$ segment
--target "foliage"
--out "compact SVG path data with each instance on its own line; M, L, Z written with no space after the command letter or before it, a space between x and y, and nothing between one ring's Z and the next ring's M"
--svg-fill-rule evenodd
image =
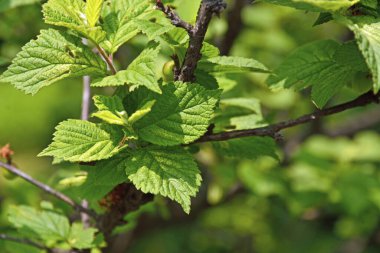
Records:
M380 86L380 6L376 0L264 0L252 5L244 4L240 13L243 23L234 37L229 38L231 15L225 14L205 26L206 41L200 40L200 59L190 55L196 62L192 80L180 80L181 72L192 68L184 65L198 38L181 21L200 30L205 19L196 18L198 7L208 1L94 0L49 0L40 5L38 1L8 0L0 3L0 13L4 13L4 27L0 24L0 57L4 71L0 77L1 94L10 94L9 101L22 98L19 106L35 111L32 101L41 101L41 111L50 110L46 118L55 118L50 124L57 123L52 142L37 156L52 157L57 170L49 180L75 203L90 201L88 210L96 212L90 225L82 223L59 202L52 204L44 202L37 208L32 205L40 200L34 190L21 192L18 180L14 183L15 199L5 203L0 232L25 238L48 248L73 251L110 252L111 234L123 234L144 226L168 223L160 232L138 233L128 252L178 252L186 248L188 252L352 252L345 249L352 243L363 248L363 252L377 252L380 246L375 236L378 230L380 201L378 125L369 124L372 131L362 132L360 127L351 132L351 118L358 118L365 126L368 117L375 121L378 114L375 109L356 109L331 120L313 117L305 122L285 121L289 126L277 129L273 123L315 110L322 113L330 105L348 101L365 93L378 97ZM79 106L72 98L80 92L69 83L78 83L83 76L90 76L94 106L91 121L81 120L73 113ZM35 33L21 38L8 33L9 25L16 22L13 17L24 11L37 15L42 7L44 24L38 23L39 36L27 42ZM41 145L46 143L52 127L42 123L44 119L29 112L19 115L22 126L42 124L41 141L34 149L42 150ZM0 240L0 252L44 252L34 248ZM234 42L230 55L223 55L224 42L230 39ZM10 84L25 94L37 95L32 100L8 89ZM0 127L21 135L27 131L14 129L10 125ZM35 141L31 131L23 141L17 146ZM237 1L228 1L230 14L235 12ZM297 126L282 137L279 130ZM16 166L11 158L3 155L4 162ZM62 101L60 106L50 107L53 100ZM314 120L312 127L297 125ZM16 48L8 55L4 54L13 44ZM27 15L17 15L23 17L17 22L27 21ZM374 113L362 120L360 114ZM335 135L347 135L351 137L329 138ZM177 220L188 223L172 225ZM140 216L148 219L145 225ZM113 224L109 232L107 224Z

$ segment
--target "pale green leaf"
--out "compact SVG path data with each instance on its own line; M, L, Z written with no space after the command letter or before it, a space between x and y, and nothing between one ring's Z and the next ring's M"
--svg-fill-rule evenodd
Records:
M261 115L261 107L260 102L258 99L252 98L229 98L227 99L222 99L220 102L221 106L230 106L244 108L249 110L260 115Z
M56 158L60 158L70 162L88 162L101 160L109 158L113 156L119 152L121 148L119 145L123 137L122 131L115 128L100 126L90 122L79 120L68 120L59 124L56 128L53 141L46 149L39 154L39 156L52 156Z
M238 73L248 71L255 72L268 73L269 71L263 64L253 59L231 56L218 56L201 60L198 64L198 68L206 72L213 73L220 73L218 72L227 73Z
M147 36L149 40L154 40L158 37L163 35L174 29L174 26L170 25L164 25L147 20L143 19L133 21L138 29Z
M58 26L62 26L76 31L88 38L98 43L104 40L105 36L105 32L100 27L90 26L88 23L86 16L87 11L85 2L81 0L50 0L45 4L43 5L43 9L44 19L46 23ZM96 4L95 2L90 4ZM100 0L95 0L98 2Z
M154 6L151 0L120 0L118 1L111 1L109 6L105 7L105 14L103 17L104 24L103 25L103 29L107 32L107 37L106 41L101 44L108 52L113 53L117 51L119 47L135 36L140 32L134 21L134 20L138 19L142 19L148 12L153 10Z
M287 6L303 10L319 12L322 11L329 11L333 12L347 9L355 4L359 2L359 0L264 0L264 1L275 4Z
M362 25L354 24L349 25L350 28L355 34L356 39L360 49L365 58L366 62L372 73L372 77L374 82L374 91L377 92L380 90L380 23L373 23L367 24Z
M83 224L79 223L75 223L71 225L70 233L67 240L69 244L72 248L79 249L86 249L94 247L93 243L95 238L95 234L98 230L94 228L90 228L84 229Z
M247 137L245 138L236 139L225 141L217 142L213 142L213 146L215 147L217 151L226 156L233 157L240 159L255 159L261 156L269 156L278 159L276 152L276 144L273 138L267 137Z
M140 86L144 86L153 91L161 94L161 90L158 84L156 73L156 62L160 48L158 45L153 45L144 50L128 67L126 70L119 71L116 75L109 76L99 80L95 80L92 84L93 87L120 86L126 84L132 87Z
M182 148L180 147L149 147L133 151L126 164L126 173L128 177L136 187L145 193L159 194L165 197L168 197L180 204L186 213L190 213L190 206L191 202L190 198L195 196L201 183L201 176L198 168L191 155Z
M93 97L94 103L95 105L98 109L99 110L91 115L100 119L101 119L110 124L120 125L122 126L126 124L126 120L125 117L127 116L125 110L123 106L122 101L119 97L115 96L110 97L97 95Z
M140 137L144 140L154 144L168 146L190 143L196 140L206 132L212 118L214 114L214 110L221 91L215 90L211 91L204 88L197 84L176 82L163 86L163 95L155 95L156 102L151 111L151 112L135 123L134 127ZM146 94L145 90L136 90L141 93Z
M22 50L13 61L12 64L4 74L0 77L0 81L12 83L17 88L28 94L35 94L43 87L50 85L62 79L69 77L80 77L84 75L103 76L106 74L107 70L106 66L102 59L96 55L88 48L82 44L81 39L52 29L47 30L42 30L37 39L30 42L24 46Z
M90 27L95 27L100 17L102 7L103 3L103 0L87 0L86 5L85 11L87 20Z
M30 231L32 231L45 242L58 242L63 241L69 236L70 230L70 225L68 219L64 216L55 212L51 211L43 210L45 211L39 211L31 207L25 206L11 206L8 213L8 219L13 225L19 229L27 229Z

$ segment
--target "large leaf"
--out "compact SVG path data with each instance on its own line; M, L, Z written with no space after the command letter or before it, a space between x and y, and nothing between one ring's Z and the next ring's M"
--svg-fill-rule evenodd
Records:
M197 84L183 83L178 82L164 85L162 95L156 95L156 102L150 112L145 116L135 123L134 127L140 137L146 141L159 145L169 146L170 145L176 145L190 143L196 140L206 132L214 113L214 109L218 100L220 93L218 90L207 90ZM135 92L141 92L146 94L145 90L139 90ZM142 98L146 96L141 95Z
M150 147L133 151L126 164L126 173L135 186L142 191L146 193L159 194L165 197L168 197L181 205L186 213L190 213L190 198L195 196L201 183L201 176L198 168L191 155L182 148L180 147Z
M95 25L99 17L100 13L101 3L103 1L97 0L93 0L87 1L87 6L84 1L80 0L49 0L43 7L44 19L46 23L58 26L62 26L76 31L80 33L84 36L98 43L100 43L105 37L105 32L98 26L97 28Z
M90 200L100 200L116 186L128 180L128 178L125 172L125 162L128 157L124 154L120 154L110 159L103 161L97 162L96 166L83 166L82 168L87 171L87 176L86 180L83 184L79 186L78 191L77 191L82 198Z
M30 42L24 46L22 50L13 61L12 64L4 74L0 77L0 81L12 83L17 88L28 94L35 94L43 87L50 85L62 79L69 77L80 77L84 75L103 76L106 74L107 70L106 66L102 59L96 55L88 48L82 44L81 39L52 29L47 30L42 30L37 39Z
M374 83L374 89L377 93L380 89L380 23L372 23L370 24L362 24L364 25L353 24L349 25L350 28L355 34L357 42L361 51L364 56L368 66L371 70Z
M318 107L322 108L333 95L334 95L353 78L354 74L359 71L364 71L363 64L363 59L355 46L351 43L341 45L335 41L329 40L324 40L311 43L304 46L298 49L281 64L268 79L269 85L277 87L302 89L312 85L312 98Z
M106 8L105 13L103 17L104 22L103 27L107 34L107 39L102 45L108 52L113 53L117 51L119 47L138 34L140 29L135 25L134 20L139 18L143 18L148 12L153 10L153 6L152 1L148 0L121 0L117 1L111 1L109 6Z
M355 4L359 2L359 0L264 0L264 1L275 4L287 6L303 10L320 12L318 11L331 11L333 12L341 10L347 9Z
M153 91L161 94L161 90L158 84L156 74L156 62L157 58L160 48L157 44L152 46L147 48L130 64L126 70L120 71L114 75L103 78L92 83L92 87L118 86L126 84L130 86L144 86Z
M123 135L120 130L111 127L99 126L90 122L79 120L68 120L59 124L56 128L56 130L52 144L38 155L41 156L50 156L72 162L88 162L106 159L111 157L120 151L120 147L119 145L123 137Z
M217 72L232 73L236 73L248 71L257 72L268 73L269 71L263 64L253 59L246 58L233 56L218 56L201 60L198 64L198 68L206 72L213 73Z

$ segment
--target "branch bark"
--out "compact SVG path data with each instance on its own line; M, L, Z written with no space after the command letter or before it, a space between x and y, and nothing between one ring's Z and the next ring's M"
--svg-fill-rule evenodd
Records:
M29 175L23 172L17 168L13 166L6 163L0 162L0 167L1 167L16 175L21 178L30 183L34 185L47 193L64 202L71 206L75 209L79 211L87 214L91 216L92 217L96 218L97 216L95 212L87 208L81 207L83 206L77 203L69 197L58 191L54 189L49 186L42 183L36 180Z
M358 107L364 106L373 103L379 103L380 97L380 93L375 94L371 91L366 93L351 101L332 107L317 111L313 113L305 115L296 119L285 121L275 124L264 127L251 129L247 130L240 130L206 135L200 138L196 143L199 143L215 141L224 141L238 138L254 136L268 136L276 138L281 130L289 128L310 122L323 117L335 114L351 109Z
M179 27L185 29L189 34L193 30L193 26L180 18L177 13L176 13L169 7L164 5L161 0L157 0L156 2L156 6L158 10L160 10L164 13L174 26Z

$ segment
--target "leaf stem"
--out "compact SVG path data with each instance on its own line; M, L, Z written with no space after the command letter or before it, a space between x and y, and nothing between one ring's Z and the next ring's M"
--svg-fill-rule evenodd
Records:
M114 75L118 72L117 71L115 67L111 58L112 57L109 57L103 48L98 45L96 45L96 47L98 51L102 57L106 62L113 75Z

